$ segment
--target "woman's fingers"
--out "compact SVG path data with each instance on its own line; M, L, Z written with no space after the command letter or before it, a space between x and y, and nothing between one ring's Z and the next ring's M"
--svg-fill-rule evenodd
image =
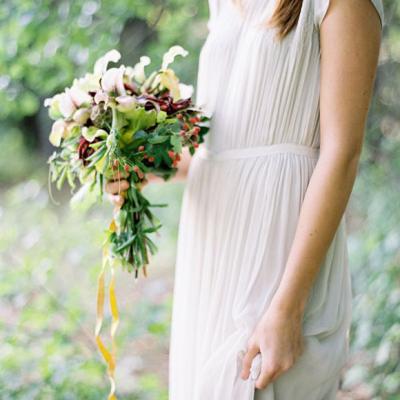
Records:
M129 176L129 172L127 172L124 170L120 170L113 173L113 180L120 180Z
M105 187L105 191L108 193L113 194L117 194L122 192L128 189L129 187L129 183L127 180L123 179L123 180L114 181L110 181L106 183Z
M268 349L261 347L262 359L261 372L257 380L255 385L257 389L264 389L273 381L284 372L288 370L294 363L293 359L289 357L285 357L274 354Z
M277 365L276 365L269 359L267 354L264 353L262 357L262 363L261 372L257 380L255 385L257 389L263 389L269 385L276 377L280 372L280 370Z
M244 380L248 379L250 372L251 365L253 360L259 352L259 346L255 344L248 345L248 349L243 359L241 376Z

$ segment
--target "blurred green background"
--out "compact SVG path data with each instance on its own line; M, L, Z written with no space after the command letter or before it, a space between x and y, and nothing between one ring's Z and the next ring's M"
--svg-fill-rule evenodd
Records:
M102 235L110 217L111 206L106 203L89 212L71 210L68 203L69 191L57 192L55 196L61 205L53 205L48 197L46 160L51 150L47 140L50 122L42 105L44 99L69 85L73 78L91 70L95 60L110 48L119 48L126 64L134 64L140 55L147 54L158 65L162 54L172 45L179 44L189 51L189 56L176 62L174 66L184 82L195 84L199 49L207 34L207 3L193 0L96 0L82 1L44 0L6 0L0 3L0 323L0 399L104 399L108 391L105 369L94 343L96 277L99 270ZM349 247L354 293L351 357L343 377L341 399L400 399L400 199L400 0L386 0L385 4L386 22L378 75L358 177L349 205ZM152 184L144 190L153 199L162 197L171 206L157 211L165 226L157 239L160 250L149 269L150 277L135 284L133 277L119 271L117 285L122 320L118 334L118 361L117 380L120 399L167 400L168 342L176 239L180 205L184 183Z

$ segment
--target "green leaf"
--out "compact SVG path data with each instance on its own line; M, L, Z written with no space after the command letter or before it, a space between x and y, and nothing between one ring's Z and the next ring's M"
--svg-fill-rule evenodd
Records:
M135 236L131 236L131 237L119 246L114 249L115 252L120 252L129 246L134 242L135 238Z
M160 144L165 142L170 138L167 136L156 136L148 139L148 142L152 144Z
M74 189L75 187L75 176L69 167L67 170L67 180L70 187Z
M62 187L67 176L67 168L68 167L64 166L61 171L60 175L56 184L56 186L58 190L61 190L61 186Z
M157 120L157 110L151 110L147 111L143 108L139 107L125 114L125 118L126 118L128 122L128 126L127 131L122 136L122 141L127 144L131 142L136 132L140 130L144 130L149 128L155 125Z
M91 162L90 166L92 166L93 165L103 157L107 150L106 146L102 147L94 153L88 157L87 156L86 161L90 161Z
M159 230L162 226L160 223L159 225L152 227L147 228L142 231L145 233L153 233Z
M165 111L159 111L157 114L157 123L160 123L166 120L167 114Z
M181 153L182 151L182 142L179 135L175 135L171 136L170 142L173 147L174 152L177 153Z
M83 137L88 141L91 142L97 137L104 139L106 139L108 135L107 132L101 129L99 129L96 127L93 126L88 128L86 127L84 127L81 132Z

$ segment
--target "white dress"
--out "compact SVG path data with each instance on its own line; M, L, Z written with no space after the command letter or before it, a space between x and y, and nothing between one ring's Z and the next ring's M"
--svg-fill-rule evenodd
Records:
M319 26L327 10L329 0L304 0L298 24L281 43L274 40L274 30L260 26L270 13L276 0L243 0L243 13L229 0L210 0L209 34L201 50L197 87L197 102L213 114L211 129L204 143L192 159L182 205L179 231L170 346L169 400L335 400L341 370L348 356L348 335L351 318L351 282L348 261L345 221L343 217L315 282L305 310L303 329L306 349L294 366L263 390L255 390L255 381L240 379L241 358L255 326L267 308L279 284L292 243L303 198L318 158L320 139L319 112L319 81L320 65ZM259 354L252 363L253 374L259 373L260 359ZM382 20L383 12L381 0L372 0Z

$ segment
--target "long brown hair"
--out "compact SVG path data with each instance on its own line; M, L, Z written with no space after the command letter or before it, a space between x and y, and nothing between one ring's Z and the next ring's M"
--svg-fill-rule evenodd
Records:
M303 0L278 0L277 5L270 19L265 23L269 27L273 27L277 28L277 34L279 39L283 39L297 24L299 18ZM233 0L234 3L242 9L242 5L241 0Z

